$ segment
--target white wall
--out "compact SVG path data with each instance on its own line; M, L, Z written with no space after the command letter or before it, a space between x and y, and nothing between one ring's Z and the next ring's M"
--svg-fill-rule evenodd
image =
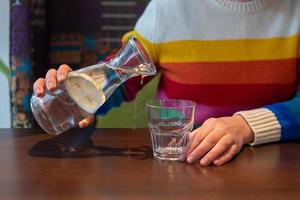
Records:
M6 66L9 66L9 9L9 0L0 0L0 59L4 62ZM9 128L10 126L10 99L8 81L7 77L5 76L0 72L0 128Z

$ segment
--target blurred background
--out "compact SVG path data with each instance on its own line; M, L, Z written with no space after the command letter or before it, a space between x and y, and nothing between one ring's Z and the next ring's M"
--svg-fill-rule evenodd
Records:
M70 65L75 69L93 64L104 59L107 55L112 54L120 48L122 35L128 31L132 30L138 18L142 13L149 0L0 0L0 105L0 128L28 128L37 126L32 116L29 104L30 97L32 93L32 84L38 77L45 76L46 71L51 68L56 68L63 63ZM119 108L114 108L104 117L97 117L97 127L102 127L106 128L115 127L135 128L146 127L146 123L145 108L144 104L146 100L154 97L155 90L157 83L157 77L149 84L139 94L135 101L130 103L125 103Z

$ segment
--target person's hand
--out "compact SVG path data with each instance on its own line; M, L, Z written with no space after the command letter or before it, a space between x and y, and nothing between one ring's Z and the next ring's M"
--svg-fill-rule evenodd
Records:
M189 163L193 163L199 159L202 166L207 166L211 164L218 166L222 165L231 160L242 148L244 144L248 144L254 140L254 135L251 129L245 120L241 116L237 115L232 117L212 118L205 121L202 126L190 133L190 141L181 160L185 160Z
M46 77L37 79L33 85L33 90L36 96L41 97L43 97L45 94L45 89L47 89L51 91L55 91L59 82L63 82L67 78L67 74L73 70L67 65L63 64L57 69L59 70L54 69L50 69L46 74ZM80 127L83 128L87 126L93 122L94 120L94 115L91 115L91 116L81 121L79 124Z

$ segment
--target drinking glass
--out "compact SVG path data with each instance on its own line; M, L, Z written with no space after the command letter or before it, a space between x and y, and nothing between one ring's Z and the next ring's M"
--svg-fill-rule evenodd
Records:
M188 134L192 131L194 124L194 116L196 103L192 101L187 100L173 99L165 99L161 100L151 100L146 103L147 112L148 118L148 125L151 136L153 152L154 157L163 160L178 160L188 142Z

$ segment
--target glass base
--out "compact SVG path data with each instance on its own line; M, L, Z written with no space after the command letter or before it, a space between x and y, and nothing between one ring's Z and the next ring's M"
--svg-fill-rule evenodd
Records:
M153 156L161 160L173 161L177 161L179 160L182 153L183 149L182 147L166 147L164 148L158 148L153 151Z

